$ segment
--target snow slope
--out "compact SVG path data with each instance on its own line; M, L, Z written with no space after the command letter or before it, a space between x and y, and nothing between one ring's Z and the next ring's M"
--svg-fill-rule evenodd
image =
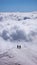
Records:
M37 12L2 12L4 13L0 12L0 65L37 65ZM17 44L20 45L21 45L21 49L17 49Z

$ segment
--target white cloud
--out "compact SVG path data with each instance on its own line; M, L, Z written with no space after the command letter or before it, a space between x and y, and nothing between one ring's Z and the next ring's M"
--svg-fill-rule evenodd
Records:
M16 64L19 65L17 64L24 65L37 65L37 11L36 13L30 12L32 13L19 13L21 12L17 13L18 12L14 13L0 13L1 14L0 17L0 64L2 65L6 65L7 63L7 65L11 64L9 65L14 64L12 65ZM17 44L21 44L22 48L21 49L17 49ZM3 19L1 17L2 15ZM1 23L1 21L2 21L2 22ZM20 41L19 42L19 40L20 40ZM12 61L13 61L13 62L12 63Z

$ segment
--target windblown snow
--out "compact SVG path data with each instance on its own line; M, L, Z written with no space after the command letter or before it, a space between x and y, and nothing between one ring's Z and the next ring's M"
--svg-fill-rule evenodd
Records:
M37 65L37 12L0 12L0 65ZM18 46L16 45L21 45L21 48L20 49L16 47Z

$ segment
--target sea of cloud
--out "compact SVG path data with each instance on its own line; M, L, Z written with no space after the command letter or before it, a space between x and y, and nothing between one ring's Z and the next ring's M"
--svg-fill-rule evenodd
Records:
M22 12L8 12L10 13L6 12L7 13L3 12L5 13L0 12L0 65L37 65L37 12L30 12L26 13ZM17 49L17 44L20 45L21 45L21 49Z

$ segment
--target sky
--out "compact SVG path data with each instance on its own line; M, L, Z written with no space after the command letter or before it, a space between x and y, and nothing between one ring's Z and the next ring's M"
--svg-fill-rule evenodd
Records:
M0 12L28 12L33 11L37 11L37 0L0 0Z

